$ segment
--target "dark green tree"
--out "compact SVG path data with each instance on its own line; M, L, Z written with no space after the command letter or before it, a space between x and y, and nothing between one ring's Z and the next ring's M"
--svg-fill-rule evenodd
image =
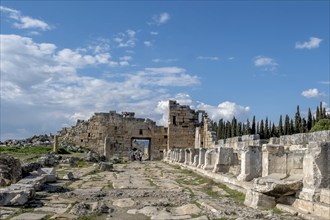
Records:
M251 128L251 134L256 134L256 125L255 116L253 116Z
M302 128L301 130L302 124L301 126L302 121L301 123L301 118L299 109L299 105L298 104L297 109L295 116L295 121L294 132L292 133L301 133L302 131L301 132Z
M261 139L264 139L265 137L264 126L264 122L262 119L260 122L260 130L259 134Z
M307 130L310 131L312 127L313 123L313 119L312 114L310 109L309 107L308 113L307 126Z
M284 131L284 135L289 135L291 133L290 128L290 119L288 115L285 116Z
M278 136L282 136L284 134L283 129L282 115L280 115L280 117L278 127Z

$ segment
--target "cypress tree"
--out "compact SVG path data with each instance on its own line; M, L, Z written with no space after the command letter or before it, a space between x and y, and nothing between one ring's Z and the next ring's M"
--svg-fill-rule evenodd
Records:
M264 138L267 139L269 138L269 133L270 135L268 122L268 118L267 116L265 122L264 127L265 125L264 132Z
M247 135L251 134L251 132L250 123L248 119L247 118L246 129L245 134Z
M282 114L281 116L280 114L280 117L278 127L278 136L282 136L284 134L283 131Z
M309 108L308 112L307 127L307 131L310 131L312 127L313 121L312 114L310 108Z
M256 134L256 125L255 116L253 116L251 130L251 134Z
M288 115L285 116L284 131L284 135L289 135L290 133L290 119Z
M231 126L231 137L236 137L237 135L236 131L237 129L237 121L235 117L235 115L232 119Z
M303 118L302 121L302 125L301 132L303 133L308 132L307 123L305 118Z
M319 107L317 107L316 112L316 118L315 122L318 122L320 119L320 114Z
M264 122L265 121L261 120L260 125L260 130L259 134L261 139L264 139L265 138L264 127Z
M294 129L295 131L293 119L291 119L290 122L290 135L293 134L294 134Z
M295 125L293 134L294 133L300 133L301 131L301 118L299 109L299 105L298 104L297 109L295 116Z
M277 133L276 128L273 122L271 130L270 137L277 137L278 136Z

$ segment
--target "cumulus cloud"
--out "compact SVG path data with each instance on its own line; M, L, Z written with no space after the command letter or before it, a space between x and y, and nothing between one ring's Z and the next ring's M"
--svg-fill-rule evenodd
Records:
M147 23L150 25L157 25L157 26L167 23L170 19L171 17L169 13L165 12L164 12L162 13L161 13L157 15L152 16L152 21Z
M163 115L154 111L159 101L170 98L169 89L175 87L189 87L198 85L200 81L198 77L179 67L173 66L154 68L145 68L138 71L127 73L118 73L115 77L91 76L84 74L84 70L101 66L106 67L112 64L123 65L133 58L129 56L121 56L118 61L112 61L109 54L96 50L66 48L62 49L51 43L38 43L29 38L16 35L0 35L1 75L1 139L12 137L24 137L43 132L54 132L64 126L75 124L76 118L85 119L95 112L114 110L121 111L135 111L139 118L149 116L154 120L158 120Z
M219 57L213 56L214 57L204 56L199 56L195 59L201 60L205 60L218 61L219 59Z
M257 68L258 67L262 68L262 70L267 71L274 71L278 65L278 63L272 58L264 56L259 55L254 58L254 64Z
M301 95L307 98L319 98L326 97L326 94L324 93L320 93L317 88L313 88L302 92Z
M116 35L113 39L113 40L117 45L117 47L122 48L130 47L131 48L135 47L137 39L136 38L136 31L129 29L125 31L127 32L121 32Z
M198 109L205 110L208 114L210 119L217 121L221 118L225 119L226 120L231 120L234 115L237 118L245 119L243 117L247 115L250 111L250 107L248 106L242 106L230 101L226 101L221 103L217 106L214 106L203 103L199 103L197 106Z
M295 47L297 49L311 49L318 48L323 39L322 39L315 37L310 37L309 41L303 42L304 43L298 42L296 42Z
M44 31L53 29L52 28L52 27L45 22L41 20L22 15L20 11L6 7L2 6L0 6L0 12L1 12L8 15L9 17L10 18L16 22L13 23L14 27L15 27L19 29L39 29ZM32 33L36 33L38 32L34 32Z

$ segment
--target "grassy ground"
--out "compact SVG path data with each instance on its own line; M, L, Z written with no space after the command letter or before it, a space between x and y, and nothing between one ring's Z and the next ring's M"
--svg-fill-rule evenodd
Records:
M0 146L0 154L7 154L15 157L25 161L32 161L43 155L51 152L52 151L52 147L50 146L31 146L27 147L21 146L22 147L6 146Z

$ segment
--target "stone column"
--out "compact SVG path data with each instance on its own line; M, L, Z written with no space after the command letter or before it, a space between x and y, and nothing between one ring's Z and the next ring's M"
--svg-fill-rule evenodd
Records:
M213 170L213 172L224 172L224 173L228 172L230 166L234 164L234 161L233 148L229 148L219 147L218 148L217 160Z
M54 135L53 151L53 152L57 153L58 149L58 136L56 135Z
M241 149L241 170L240 174L237 178L238 180L243 181L249 181L253 179L261 176L262 172L262 156L261 147L259 146L248 146Z
M197 167L199 159L199 155L197 154L195 154L194 159L192 166ZM199 152L198 150L197 152Z
M187 164L188 166L190 157L190 153L189 149L185 149L185 160L184 164Z
M194 162L194 157L196 153L196 149L193 148L189 148L190 153L189 160L189 165L192 165Z
M206 149L204 148L199 148L199 159L197 167L200 168L202 168L203 164L204 166L205 160L205 155Z
M202 167L202 169L206 170L210 170L214 168L214 164L215 164L213 157L213 154L216 154L216 149L214 148L207 150L205 154L205 163Z
M303 182L303 187L302 191L299 196L302 199L308 200L310 201L319 202L320 198L320 194L321 188L329 188L330 184L330 176L329 174L330 170L329 165L330 167L330 142L321 143L314 142L307 144L307 151L304 157L303 164L303 175L304 173Z
M181 163L184 163L185 161L185 149L179 149L179 161L177 162Z
M110 138L106 137L104 143L104 155L107 160L108 160L110 159L112 155L111 154L111 145Z

